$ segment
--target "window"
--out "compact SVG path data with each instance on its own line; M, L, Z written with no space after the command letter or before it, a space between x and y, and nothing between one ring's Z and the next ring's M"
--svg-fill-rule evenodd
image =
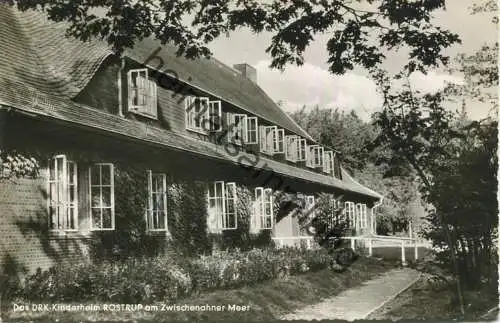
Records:
M253 213L256 221L256 225L257 229L272 229L274 223L273 200L272 189L269 188L265 189L262 187L256 187L255 190L255 199L253 205Z
M307 148L306 139L299 139L298 142L298 156L297 161L305 161L307 160L306 151L307 153Z
M285 146L284 139L285 141L284 129L278 129L277 126L260 126L260 151L267 154L285 153Z
M258 133L257 128L258 130L258 124L257 117L248 117L247 120L247 144L258 144Z
M236 184L232 182L228 183L221 181L210 183L208 190L208 211L209 215L208 222L209 229L213 231L221 230L236 229L237 227L237 210L236 206L237 199L236 188Z
M324 152L323 163L323 172L330 174L334 173L333 172L333 156L334 156L332 151L326 151Z
M49 161L48 198L49 229L53 230L76 230L78 225L78 218L77 213L78 209L77 192L77 167L76 163L67 160L65 155L57 155Z
M274 154L275 139L274 138L276 134L276 131L277 127L275 126L261 126L259 127L260 131L260 151L267 154Z
M235 114L229 113L228 116L229 122L228 120L229 128L228 137L228 141L235 144L240 145L244 144L247 140L247 118L246 114Z
M316 216L315 203L315 197L311 195L312 196L306 196L306 202L305 209L310 219L314 218Z
M306 153L306 166L311 168L315 168L315 160L316 162L315 156L317 145L309 145L311 146L307 146Z
M323 165L324 148L320 146L319 146L315 148L314 153L314 163L315 167L322 167Z
M295 135L290 135L285 137L285 156L286 160L293 162L295 162L298 160L299 150L299 137Z
M276 153L284 153L284 140L285 136L284 133L284 129L277 129L275 126L275 133L273 137L273 152Z
M208 119L209 125L208 130L211 132L218 132L222 130L222 114L221 101L209 101L209 112Z
M209 130L210 125L205 125L205 120L207 120L209 113L209 99L204 97L187 97L185 101L186 115L186 128L190 130L205 132Z
M91 230L113 230L115 226L115 221L114 190L114 169L113 164L105 163L98 163L89 167L89 185L91 225Z
M135 69L127 72L128 98L128 111L151 118L157 119L157 84L148 78L148 69Z
M167 211L166 174L154 173L147 171L148 179L148 204L146 224L147 224L147 229L151 231L163 231L167 230Z
M355 218L355 206L353 202L346 201L344 205L345 205L344 212L349 225L349 227L353 227Z
M368 227L368 220L367 215L366 204L357 203L356 207L357 221L358 225L357 225L360 229L364 229Z

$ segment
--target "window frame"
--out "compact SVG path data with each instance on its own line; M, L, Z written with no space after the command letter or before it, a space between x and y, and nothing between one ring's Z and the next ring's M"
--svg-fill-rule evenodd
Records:
M314 168L316 167L315 162L315 157L316 147L318 147L318 145L307 145L306 148L306 166L310 168Z
M187 96L184 100L185 104L185 126L186 130L195 132L206 135L209 131L210 125L207 127L204 126L210 113L210 101L208 97ZM197 102L195 101L199 100L201 109L198 112L195 107L191 107ZM196 118L199 118L198 122L200 126L196 126L197 121ZM205 109L202 109L204 105ZM207 121L210 122L210 120Z
M166 177L166 173L155 173L151 170L147 170L148 182L148 191L147 189L148 197L148 203L146 213L146 227L147 231L154 232L168 232L168 221L167 192ZM152 228L154 212L163 212L163 218L164 228ZM153 210L153 195L160 195L163 200L163 210ZM161 180L162 191L153 191L153 180L155 176L159 176ZM157 222L160 223L159 215L157 217Z
M259 144L259 133L258 118L256 117L247 117L247 144ZM250 129L253 128L250 126L252 122L253 120L255 125L254 129ZM249 139L253 136L251 136L252 132L255 136L255 140L254 140Z
M221 132L222 130L222 103L220 100L210 101L209 99L208 104L208 114L209 128L208 126L210 132Z
M333 151L324 151L323 162L323 172L328 174L332 174L333 172L333 155L334 157Z
M289 161L294 163L298 161L299 145L299 143L300 137L296 135L287 135L285 138L285 159Z
M89 187L89 205L90 231L111 231L115 230L115 206L114 167L114 163L95 163L90 165L88 169L89 181L88 179ZM101 209L101 224L103 224L103 210L109 207L103 207L102 203L99 207L93 207L92 194L92 187L104 187L108 187L108 185L102 186L102 166L108 166L110 171L110 182L109 186L110 190L110 204L111 228L97 228L93 226L93 217L92 210L96 208ZM92 185L92 167L96 166L100 166L100 185ZM102 188L101 190L100 197L101 197L100 201L102 201Z
M158 118L158 94L157 83L149 79L149 72L147 68L140 69L132 69L127 72L127 87L128 109L129 112L149 118L157 120ZM139 96L142 96L143 104L134 104L134 99L137 99L138 103L140 102ZM140 74L144 72L144 76Z
M76 162L67 159L67 155L60 154L48 159L48 170L46 186L47 188L47 208L49 231L56 232L75 232L79 230L78 211L78 207L79 203L78 198L78 167ZM62 197L62 202L56 201L52 198L51 189L51 185L54 185L56 196L62 191L62 196L57 196L58 199ZM63 168L61 177L62 181L58 181L58 160L62 160L62 164ZM58 214L61 207L63 211L62 220L63 227L59 227L60 220L61 216ZM72 215L74 226L73 228L68 227L67 224ZM54 228L52 225L53 216L51 211L51 207L54 211L56 220L54 222ZM54 174L54 180L51 179L51 166L53 166ZM73 165L74 169L72 177L69 169L71 164ZM73 189L73 202L71 202L71 189ZM71 185L70 177L71 175L73 183ZM71 215L70 209L73 209L73 214Z
M307 140L299 137L298 146L297 157L297 161L307 161Z
M257 187L254 189L253 210L252 214L255 221L255 226L257 230L272 230L274 226L274 205L273 192L271 188ZM269 212L266 211L269 210Z
M218 231L236 230L238 222L237 197L236 183L234 182L215 181L208 184L207 196L208 208L211 209L210 202L215 201L216 210L215 211L216 223L215 227L211 226L210 225L209 230ZM232 227L227 226L227 223L230 221L226 218L230 215L227 211L227 186L232 187L233 193L233 198L231 198L234 205L234 226ZM221 186L220 188L221 196L217 196L217 185ZM211 196L210 191L211 186L216 196ZM217 209L218 204L217 203L218 199L220 202L221 210Z
M240 146L244 145L247 141L247 135L248 137L247 128L247 115L238 113L228 113L229 121L229 130L228 134L229 136L228 141L232 143ZM237 141L235 137L238 133L242 136ZM237 123L237 119L239 122Z
M284 129L280 128L279 128L275 126L275 133L273 139L273 153L276 154L284 154L285 152L285 141L284 143L285 138L285 134Z

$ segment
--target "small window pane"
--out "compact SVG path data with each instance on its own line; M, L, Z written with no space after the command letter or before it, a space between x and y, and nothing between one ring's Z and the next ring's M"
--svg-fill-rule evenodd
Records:
M103 226L103 228L112 228L112 220L111 209L106 208L102 210Z
M101 165L102 181L102 185L111 185L111 167L107 165L103 165L102 167Z
M92 216L92 228L97 228L97 229L101 228L101 209L97 208L92 208L92 212L91 210Z

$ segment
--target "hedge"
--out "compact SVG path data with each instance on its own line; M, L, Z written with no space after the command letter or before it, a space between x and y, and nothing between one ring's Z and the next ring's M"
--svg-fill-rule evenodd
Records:
M62 263L44 271L40 270L26 279L23 287L18 289L15 296L25 301L43 301L58 302L81 301L109 301L125 303L142 302L170 302L193 294L216 289L229 289L311 271L317 271L328 267L330 258L326 250L285 249L255 249L245 252L236 251L230 252L219 252L212 255L195 258L184 258L175 260L162 256L147 258L132 258L116 262L106 261L98 263Z

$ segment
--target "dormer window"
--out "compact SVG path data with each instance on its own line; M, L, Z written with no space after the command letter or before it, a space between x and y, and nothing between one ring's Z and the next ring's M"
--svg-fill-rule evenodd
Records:
M306 139L304 139L300 138L299 140L298 138L298 148L297 161L306 161L307 159L307 153L306 155L307 149L307 144Z
M285 137L284 133L284 129L280 129L276 128L275 130L275 134L273 140L273 149L274 153L285 153L284 146L284 141Z
M326 151L324 152L323 161L323 172L330 174L334 173L333 172L334 156L334 155L332 151Z
M260 126L260 135L259 139L260 145L260 152L272 155L278 153L285 153L285 149L284 140L285 140L284 129L280 129L275 126Z
M323 165L323 151L324 151L323 147L322 147L318 145L310 145L312 146L307 146L307 153L306 166L312 168L322 167Z
M140 115L157 120L157 84L148 78L148 69L135 69L127 71L128 101L128 111Z
M294 135L289 135L285 137L285 156L286 160L293 162L295 162L298 160L299 150L299 142L300 138L298 136Z
M190 130L197 131L205 132L208 127L204 127L204 122L207 117L209 109L209 98L203 97L187 97L185 101L186 117L186 128Z
M247 120L247 144L257 144L259 143L258 138L258 122L257 117L248 117Z
M190 96L185 99L186 125L186 129L206 134L210 132L217 132L222 130L222 114L221 101L210 101L208 97L194 97Z
M229 113L228 116L229 131L228 132L228 141L237 145L241 145L247 142L247 135L248 137L247 128L248 124L247 123L247 114L237 114Z

